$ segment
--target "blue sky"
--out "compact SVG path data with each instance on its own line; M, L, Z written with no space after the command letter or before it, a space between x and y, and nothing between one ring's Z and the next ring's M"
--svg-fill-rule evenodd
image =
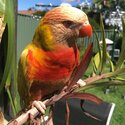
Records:
M50 4L50 3L54 5L59 5L64 1L68 1L68 0L22 0L18 0L18 10L26 10L31 7L35 7L36 2L37 3L46 4ZM76 5L82 2L82 1L86 1L87 0L73 0L75 1L71 0L70 0L69 1L73 1L74 2L69 2L73 5ZM89 0L88 1L92 1L90 0Z

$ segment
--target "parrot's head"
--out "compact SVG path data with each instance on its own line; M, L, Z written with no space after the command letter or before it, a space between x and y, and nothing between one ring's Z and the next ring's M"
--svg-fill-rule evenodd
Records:
M89 22L87 15L82 11L81 10L74 7L65 6L61 6L53 9L46 13L42 20L41 21L36 31L37 36L39 33L40 37L45 37L47 38L41 41L46 41L44 45L43 46L50 44L53 44L54 42L55 41L60 42L58 43L65 42L70 43L76 41L77 38L82 37L87 37L85 36L91 37L92 33L92 28Z

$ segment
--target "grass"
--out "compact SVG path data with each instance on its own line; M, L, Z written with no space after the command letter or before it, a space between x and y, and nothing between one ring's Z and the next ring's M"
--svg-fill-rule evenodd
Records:
M109 94L105 94L104 91L105 90L104 87L94 88L87 90L87 92L89 92L99 97L105 101L108 102L112 102L116 104L115 111L114 109L113 115L111 120L110 125L124 125L125 123L125 101L122 97L124 94L125 96L125 86L119 86L115 88L112 88L110 93Z
M110 125L125 125L125 100L123 99L123 95L125 95L125 86L118 86L114 87L112 86L109 93L107 94L105 94L106 87L102 87L92 88L85 91L93 94L107 102L112 102L116 104L111 120ZM92 70L92 66L91 64L93 63L90 63L90 65L88 69L85 74L85 76L89 76L89 74L92 74L93 68ZM108 64L107 67L106 66L105 71L109 71L110 70ZM122 77L125 78L125 76ZM84 77L83 78L84 80Z

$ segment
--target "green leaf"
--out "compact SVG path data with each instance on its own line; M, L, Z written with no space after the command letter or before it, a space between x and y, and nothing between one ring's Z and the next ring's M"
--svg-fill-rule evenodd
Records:
M3 89L4 85L6 82L6 81L11 69L10 67L12 64L12 62L13 52L15 48L14 49L15 44L14 46L15 42L14 44L15 27L14 23L15 23L14 17L13 2L12 0L8 0L6 3L6 14L5 19L8 29L8 44L7 42L8 46L7 51L7 55L5 67L2 81L0 85L0 93L2 89Z
M122 65L125 59L125 54L124 56L125 52L125 22L123 18L120 19L122 19L123 33L122 37L123 35L122 40L121 52L116 66L115 70L119 69Z
M15 16L16 8L16 0L7 0L5 5L5 22L7 26L8 30L8 41L6 41L7 47L7 55L6 59L5 66L3 74L2 80L0 84L0 94L2 90L5 86L5 83L8 88L10 85L15 87L16 86L12 84L16 84L15 77L16 77L15 72L16 74L16 68L17 70L16 65L16 36L15 38L16 34L16 14ZM12 107L14 107L12 103L13 102L12 98L13 99L10 93L7 88L7 92L10 99L10 101L12 105ZM15 83L11 84L12 76L13 78ZM12 92L13 94L16 93L16 92L14 87ZM12 108L15 116L15 114L17 113L15 113L16 109ZM12 66L15 65L15 67ZM14 68L15 70L12 69ZM10 75L11 73L11 77Z
M121 17L122 22L123 30L122 34L124 39L122 42L122 47L121 45L122 48L120 49L124 50L125 48L125 20L122 18Z
M110 73L105 74L105 78L114 77L119 76L123 74L125 74L125 67L123 68L118 69L113 72L108 72Z
M99 54L99 57L101 61L101 50L100 45L99 41L100 43L97 33L93 27L96 38L97 46Z
M102 51L98 52L93 58L93 67L94 65L93 69L94 67L94 71L97 75L100 70L99 68L101 63L101 58L100 58L102 55Z
M105 34L103 22L102 16L100 16L100 24L102 32L102 56L100 69L100 73L101 73L106 63L106 59L107 55L106 54L107 52L106 47Z
M110 71L113 72L115 68L110 56L108 52L106 53L107 55L107 59L110 65Z
M116 77L115 80L124 81L125 83L125 78L120 77Z
M5 0L0 0L0 16L5 14Z
M99 73L99 69L101 62L100 56L98 51L98 53L93 57L93 67L94 73L98 74ZM109 61L110 69L111 72L114 71L114 65L112 61L111 60L110 56L108 52L106 52L107 57L106 55L107 59L106 57L107 61L108 63ZM103 53L101 49L101 55L102 57L102 53Z
M16 110L12 96L12 95L8 86L6 88L7 93L9 97L12 109L14 115L15 117L17 113Z
M96 32L95 32L97 44L98 50L98 52L93 59L93 68L95 73L97 74L101 74L103 70L106 63L107 57L107 51L106 47L105 34L104 27L103 23L102 16L100 16L100 23L102 34L102 48L101 48L99 39ZM111 65L111 61L108 59L110 62ZM111 66L112 68L112 65Z
M93 67L94 73L100 72L99 69L100 71L99 66L100 65L102 56L101 49L99 42L100 42L96 32L94 28L94 32L96 37L97 46L98 50L98 53L94 56L93 61Z
M93 69L94 73L99 74L101 74L103 72L106 65L107 60L108 61L110 65L110 70L111 72L114 71L114 66L112 62L108 52L107 53L106 41L104 27L103 23L102 16L100 16L100 23L102 34L102 41L101 45L99 39L95 30L94 29L95 33L96 39L98 50L98 54L97 52L93 59Z

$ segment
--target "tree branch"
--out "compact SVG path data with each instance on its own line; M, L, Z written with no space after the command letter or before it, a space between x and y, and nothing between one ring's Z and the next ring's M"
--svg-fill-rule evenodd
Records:
M74 90L79 89L77 88L84 87L82 86L84 82L85 83L84 86L91 84L93 84L94 81L95 83L95 81L103 79L108 78L114 75L112 74L114 73L107 73L99 75L98 75L85 79L84 81L80 79L77 84L73 84L73 85L69 90L68 87L69 86L65 86L61 92L57 95L55 95L49 99L48 99L42 102L47 106L47 107L53 104L63 98L64 100L65 98L65 96L70 94L74 92ZM25 113L21 114L21 115L12 121L9 122L8 125L17 125L24 124L32 115L32 118L35 118L39 113L39 111L34 107L32 108ZM115 72L114 76L116 74ZM80 82L82 83L79 83Z

